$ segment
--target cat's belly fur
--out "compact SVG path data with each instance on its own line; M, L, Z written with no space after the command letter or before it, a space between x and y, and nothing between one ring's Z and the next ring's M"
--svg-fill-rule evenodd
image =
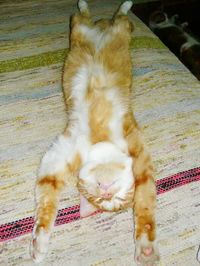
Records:
M79 144L80 146L85 136L84 142L88 144L88 150L90 145L103 141L109 141L113 143L127 154L127 144L123 135L123 117L127 111L125 105L120 98L119 92L118 88L113 87L109 88L105 87L107 81L107 77L103 70L102 66L93 63L92 65L85 65L80 67L73 79L72 94L74 101L74 108L70 115L70 119L74 121L71 128L72 134ZM100 83L98 88L92 88L90 92L88 86L92 79L96 79L96 83Z

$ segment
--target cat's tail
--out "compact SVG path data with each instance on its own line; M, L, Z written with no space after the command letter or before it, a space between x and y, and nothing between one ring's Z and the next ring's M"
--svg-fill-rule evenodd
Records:
M83 0L79 0L78 3L78 7L81 14L85 16L89 16L90 12L89 13L89 8L87 2Z
M116 15L127 15L128 12L131 8L133 4L133 2L131 1L124 1L126 2L122 3L117 12Z

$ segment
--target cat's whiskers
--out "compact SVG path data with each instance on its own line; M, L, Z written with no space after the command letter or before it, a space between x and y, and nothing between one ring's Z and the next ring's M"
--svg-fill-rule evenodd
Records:
M114 198L123 202L125 202L127 200L120 197L116 197Z

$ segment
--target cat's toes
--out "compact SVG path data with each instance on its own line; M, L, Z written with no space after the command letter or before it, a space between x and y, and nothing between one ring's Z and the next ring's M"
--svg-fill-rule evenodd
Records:
M81 13L82 12L88 11L88 6L87 2L83 0L79 0L78 2L78 6Z
M133 2L131 1L125 1L120 7L120 12L125 15L126 15L131 8L133 4Z
M137 265L146 266L154 266L159 260L159 253L156 245L155 242L150 242L144 234L140 239L136 241L135 262L136 260Z
M40 229L39 226L36 226L33 231L33 237L31 242L31 246L30 250L31 256L34 262L37 263L41 262L45 257L47 253L48 249L48 245L50 236L50 233L48 233L41 227Z

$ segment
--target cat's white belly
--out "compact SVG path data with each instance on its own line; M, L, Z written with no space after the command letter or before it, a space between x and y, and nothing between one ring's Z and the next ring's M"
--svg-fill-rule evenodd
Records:
M91 41L94 45L96 49L96 51L100 51L106 44L111 38L111 36L110 34L106 32L106 33L101 31L100 29L96 27L97 28L89 28L88 26L84 25L80 25L79 29L82 33L83 35L87 37L87 39Z
M86 101L86 97L88 86L89 81L90 83L91 76L97 76L101 80L102 86L105 86L108 82L109 77L107 77L104 71L102 66L98 64L93 62L92 66L90 65L84 65L80 67L75 76L73 80L72 87L72 94L74 101L74 107L70 115L70 120L74 121L74 125L71 129L75 138L77 138L81 135L84 135L89 138L90 134L89 119L89 108L90 102ZM108 124L108 127L111 134L110 138L112 142L124 152L127 153L127 144L124 138L123 133L122 125L123 117L127 111L127 109L125 105L122 101L117 88L109 88L103 91L105 98L111 103L112 107L112 115ZM103 111L104 106L102 106Z

